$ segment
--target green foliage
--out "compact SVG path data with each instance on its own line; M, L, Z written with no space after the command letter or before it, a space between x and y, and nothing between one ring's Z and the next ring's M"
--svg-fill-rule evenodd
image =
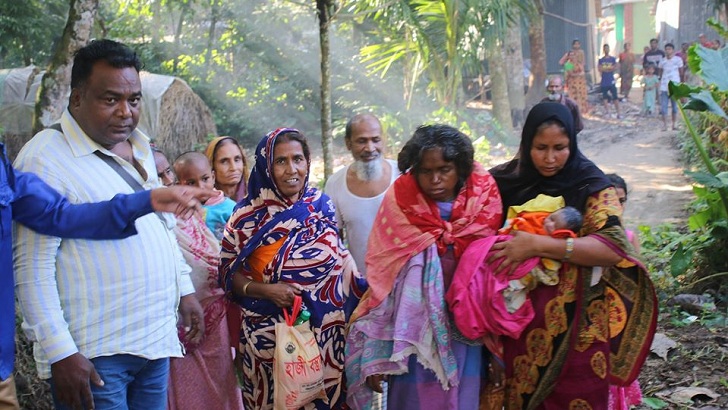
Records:
M668 88L671 96L675 99L686 98L690 98L688 102L684 105L685 109L696 111L706 111L717 115L728 120L728 117L720 106L716 101L716 96L708 90L697 87L691 87L684 83L677 84L670 81Z
M728 38L728 30L718 21L713 18L711 18L705 23L712 28L721 36L725 38ZM718 5L719 1L716 1L716 9L718 9ZM723 2L727 5L728 5L725 1Z
M704 289L711 287L710 280L715 280L726 274L711 274L711 272L725 272L727 264L725 250L728 245L725 234L727 230L723 228L718 229L714 226L709 226L699 229L682 232L671 225L662 225L654 228L647 226L640 226L639 230L642 246L642 253L652 275L653 282L665 298L685 290ZM721 285L711 286L718 289Z
M69 8L68 0L25 0L19 1L5 0L0 2L0 67L19 67L33 64L44 67L49 61L54 49L54 44L58 42L62 34Z
M690 267L689 263L684 262L687 252L691 254L692 250L686 250L684 244L695 242L695 232L681 232L669 223L655 227L644 225L639 226L639 234L642 250L643 259L647 262L648 270L653 273L653 280L658 288L667 293L674 293L679 285L678 279L685 273L685 269L679 270L671 270L677 268Z
M670 271L673 276L679 276L685 273L691 264L693 256L693 250L689 248L684 247L682 243L679 243L674 253L670 260Z
M361 0L352 2L351 12L372 18L377 25L378 41L363 46L360 52L369 70L384 77L394 66L403 70L406 84L405 92L409 102L413 98L412 90L421 76L426 76L429 90L441 106L456 108L462 104L462 86L463 72L483 73L483 48L496 46L497 39L502 38L509 24L517 24L516 17L518 12L527 8L532 3L514 0L468 0L464 1L444 0L403 0L397 1Z
M687 127L687 132L692 144L686 151L696 150L702 170L685 172L695 183L693 189L696 198L692 205L693 210L688 222L690 231L674 249L670 265L671 274L676 277L687 274L697 267L699 271L690 276L691 280L684 280L683 284L688 286L700 283L707 285L702 279L692 280L694 277L709 276L714 272L728 271L728 256L725 252L728 242L728 173L725 168L726 162L721 157L726 150L726 144L722 142L723 131L728 125L728 117L724 108L728 99L728 49L714 50L695 44L688 50L688 64L692 72L700 76L706 85L699 87L691 87L685 84L669 83L669 91L671 98L677 101L688 100L684 105L678 104L679 108ZM698 114L688 116L686 110L690 110Z
M475 154L474 156L475 160L484 165L488 164L489 160L488 156L490 152L491 147L490 142L487 138L483 137L479 137L473 142L475 150Z
M159 72L184 78L212 109L220 134L235 136L246 145L254 145L267 131L282 126L298 127L307 135L315 140L319 129L319 62L318 43L318 29L313 20L313 9L278 0L269 2L221 1L138 1L132 2L116 0L117 6L108 8L107 19L116 23L111 31L116 38L137 38L137 49L149 58L145 64ZM128 17L133 8L134 18ZM335 115L340 113L335 106ZM156 10L149 8L155 4Z
M652 409L658 410L663 409L668 407L669 405L668 403L658 398L652 397L647 397L643 398L643 403L648 406Z
M671 224L665 224L655 227L643 225L639 227L639 234L642 247L642 255L658 291L662 295L661 299L666 299L685 290L706 289L712 280L719 279L727 274L715 274L710 276L705 272L721 272L727 270L725 250L728 242L723 234L717 234L714 227L706 227L699 229L681 230ZM714 290L720 286L713 286Z
M670 315L670 324L676 327L684 327L690 325L698 320L698 316L693 315L687 312L676 310Z
M693 186L693 191L696 197L696 201L693 204L694 211L689 218L689 227L694 230L708 228L714 226L718 230L725 225L727 219L726 210L722 205L721 199L718 191L709 186Z
M696 323L706 328L711 329L723 328L728 326L728 311L718 309L715 302L703 303L698 314L694 314L681 310L676 306L672 307L669 316L670 320L670 324L676 327L684 327Z
M714 86L721 91L728 91L728 77L725 76L728 71L728 51L724 48L717 50L709 49L699 44L695 44L690 48L694 49L694 53L689 54L695 61L691 63L691 68L696 67L699 69L695 72L704 80L706 84Z
M140 55L146 70L157 73L178 76L185 80L212 110L219 134L235 136L246 146L254 145L263 134L278 126L292 126L300 129L316 144L320 129L320 77L319 36L314 2L222 0L100 0L94 38L111 38L127 43ZM394 5L390 1L359 0L340 3L330 27L334 135L341 137L346 120L355 113L370 112L379 116L388 135L389 155L395 155L402 143L423 122L444 122L461 128L475 140L498 141L505 133L485 111L472 111L440 103L436 97L441 93L431 86L433 79L449 87L447 92L459 99L462 92L457 79L461 70L476 73L482 68L483 33L474 29L473 21L489 20L490 26L508 22L508 13L495 16L494 11L519 2L515 0L425 1L401 1ZM53 51L52 39L60 36L68 9L68 0L0 2L0 67L19 66L24 52L39 61ZM413 48L403 48L407 56L392 62L384 78L368 69L358 51L370 45L394 43L403 44L405 33L417 33L416 39L410 38L410 47L415 41L435 68L424 68L424 60L411 59ZM28 39L37 37L29 29L39 30L43 37L37 46L29 47L18 42L26 39L17 32L31 33ZM411 69L422 73L416 81L410 75ZM481 143L481 151L486 153L489 141ZM362 11L365 4L372 5L371 13ZM12 25L10 18L21 27L11 32Z
M705 309L702 312L699 318L699 323L703 326L710 329L723 328L728 327L728 310L722 311L716 308L715 304L713 302L712 306L704 306Z

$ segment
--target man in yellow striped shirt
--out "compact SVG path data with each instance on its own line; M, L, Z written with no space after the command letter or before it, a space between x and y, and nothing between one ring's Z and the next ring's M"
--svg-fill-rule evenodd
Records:
M14 263L17 293L29 338L34 341L39 377L50 380L56 408L100 408L161 409L165 408L169 358L183 355L177 331L178 311L189 338L200 337L204 329L202 311L193 294L194 289L173 232L174 218L168 214L150 214L136 220L137 235L114 241L69 240L39 234L18 224L14 241ZM77 52L73 64L69 106L60 119L61 131L49 129L39 132L20 152L15 164L20 170L33 172L74 202L94 202L109 199L119 193L128 193L160 186L148 138L137 129L142 94L139 76L140 62L136 54L124 45L110 40L96 40Z

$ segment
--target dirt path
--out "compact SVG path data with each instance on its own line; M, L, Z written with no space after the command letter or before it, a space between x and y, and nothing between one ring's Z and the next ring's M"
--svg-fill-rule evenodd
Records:
M585 128L578 136L579 148L606 173L617 173L625 179L629 187L628 206L625 215L626 226L634 226L644 224L654 226L666 222L679 223L687 218L686 206L693 197L690 183L683 173L684 168L679 159L680 154L676 146L676 136L678 131L661 131L662 123L658 117L648 118L639 115L641 101L636 97L634 102L625 102L620 105L625 119L612 119L605 115L602 106L596 107L585 119ZM637 89L632 92L639 97L641 90Z

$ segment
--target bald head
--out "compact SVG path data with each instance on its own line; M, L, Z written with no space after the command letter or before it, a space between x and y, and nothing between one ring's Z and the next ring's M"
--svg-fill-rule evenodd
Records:
M203 153L191 151L182 154L175 160L173 166L174 170L177 175L180 184L195 186L207 189L213 189L215 180L211 165L207 157Z
M369 124L381 130L381 124L378 118L371 114L357 114L350 119L347 123L345 129L345 139L350 142L353 132L354 128L364 123Z
M175 168L178 166L185 166L189 164L196 163L194 164L201 163L206 163L209 167L209 161L207 157L203 153L195 151L189 151L182 154L175 160L174 164Z

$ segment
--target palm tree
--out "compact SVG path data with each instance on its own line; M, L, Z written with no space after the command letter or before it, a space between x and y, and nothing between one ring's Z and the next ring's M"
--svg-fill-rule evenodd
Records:
M362 47L361 54L371 70L384 76L398 61L405 70L406 98L412 98L412 91L419 78L426 76L429 88L438 103L455 111L462 105L462 81L464 69L474 73L483 72L483 57L502 58L503 52L502 46L507 26L516 22L517 13L523 10L525 2L521 0L360 0L355 2L355 13L370 15L378 25L378 31L382 42ZM507 95L494 98L498 105L506 105L506 110L496 110L510 113ZM507 84L504 73L498 81L492 81L496 89ZM496 73L500 66L495 62ZM510 128L510 118L506 121Z

